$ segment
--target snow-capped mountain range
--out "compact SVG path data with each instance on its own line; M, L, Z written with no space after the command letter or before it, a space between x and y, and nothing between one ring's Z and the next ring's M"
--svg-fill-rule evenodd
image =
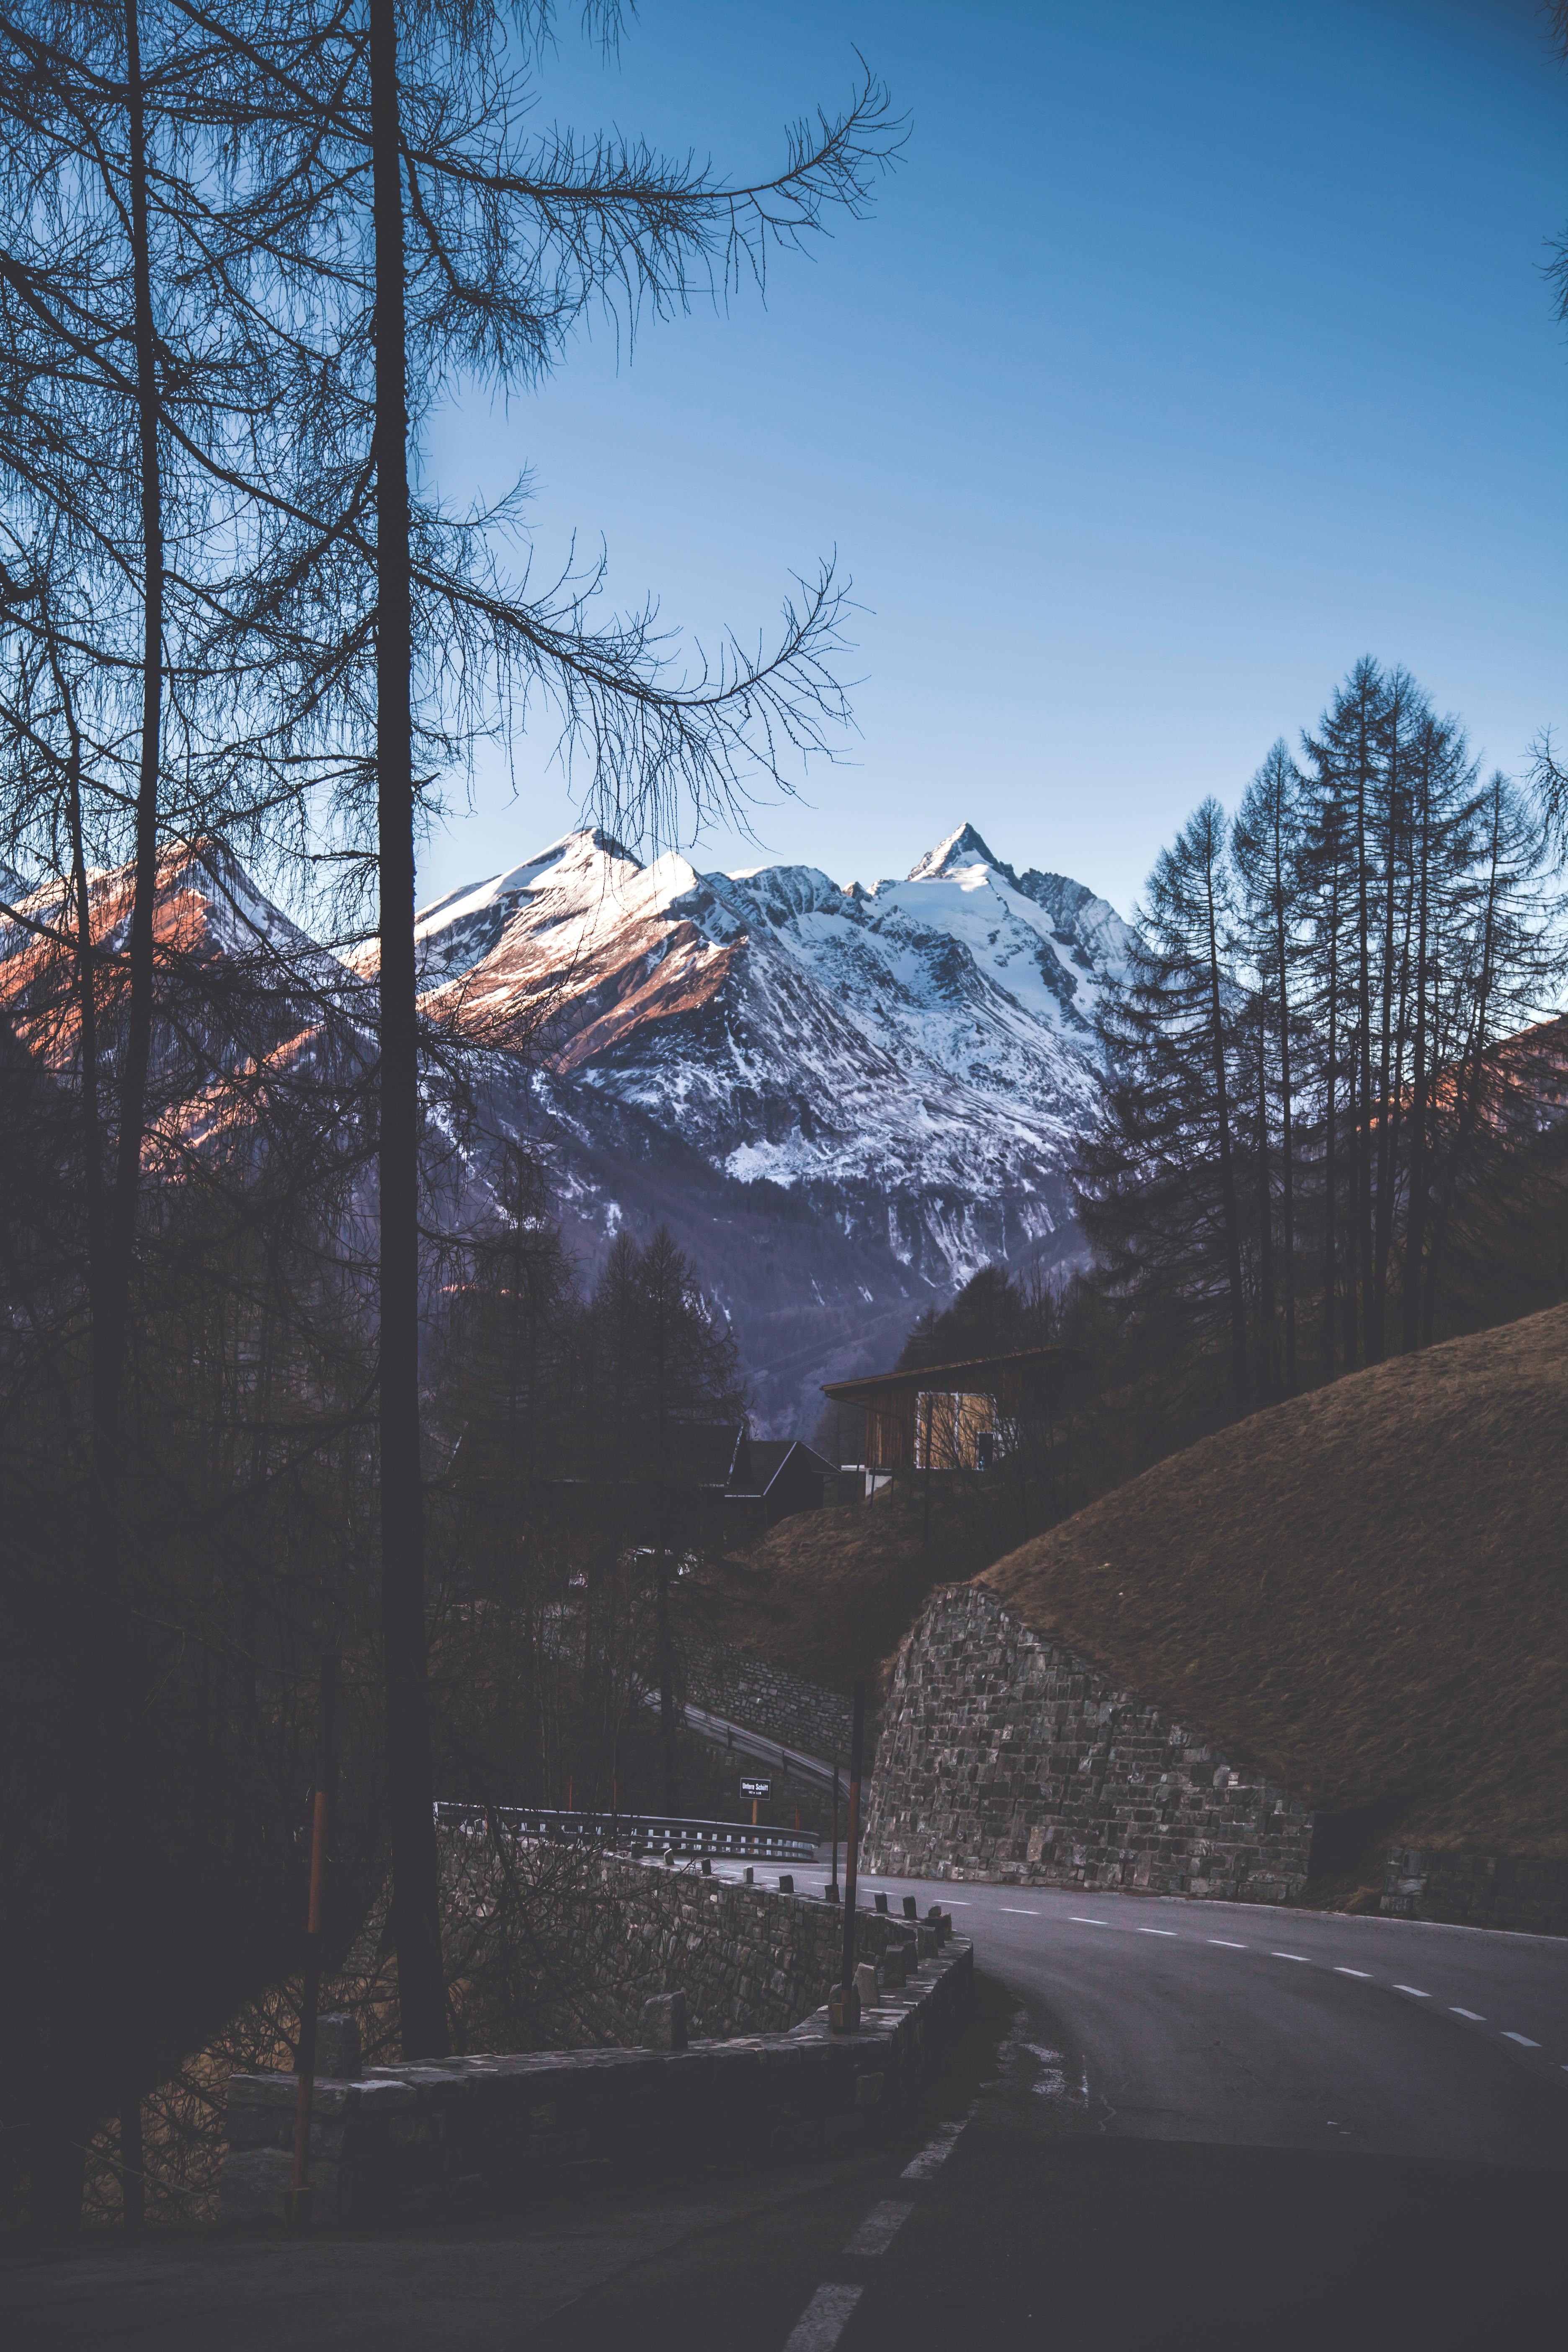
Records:
M602 833L574 832L523 865L446 897L418 915L426 1003L474 1039L490 1127L539 1157L565 1235L591 1276L616 1231L670 1227L736 1333L760 1433L812 1433L821 1412L820 1382L891 1361L913 1319L990 1261L1046 1266L1075 1253L1068 1171L1097 1086L1090 1016L1102 984L1123 968L1131 935L1109 904L1065 877L1006 866L964 824L898 880L842 887L812 866L706 874L674 854L644 864ZM266 900L229 858L176 846L163 859L157 932L199 959L282 956L322 1006L343 970ZM0 921L0 991L16 1034L28 1039L40 934ZM94 877L95 926L108 939L128 908L128 874ZM279 1052L308 1057L311 1034L283 1003L276 1023ZM490 1179L482 1142L460 1190L482 1203ZM357 1033L369 1009L362 989L343 989L342 1018ZM68 1034L53 1020L47 1058L69 1057ZM56 893L37 893L32 919L54 916Z
M529 1132L544 1156L567 1229L590 1259L624 1222L646 1231L663 1218L694 1255L736 1330L763 1427L810 1432L820 1380L875 1367L896 1353L910 1322L988 1261L1051 1263L1073 1250L1067 1173L1096 1087L1090 1015L1104 979L1122 970L1131 936L1116 911L1083 886L1055 874L1015 871L964 824L918 862L907 879L843 887L812 866L704 874L675 854L644 866L603 834L573 833L526 864L424 908L417 928L431 1002L532 1063Z

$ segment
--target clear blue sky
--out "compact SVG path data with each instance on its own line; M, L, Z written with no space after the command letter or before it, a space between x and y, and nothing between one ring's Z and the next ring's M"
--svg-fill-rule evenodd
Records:
M437 420L430 469L457 499L531 469L537 562L604 538L616 601L658 593L666 616L701 635L771 627L789 575L836 546L859 602L851 764L814 770L803 803L759 811L761 847L716 835L693 853L708 866L798 859L847 880L903 873L929 843L968 818L1003 857L1070 873L1127 908L1162 843L1206 792L1232 804L1277 733L1293 737L1363 651L1407 664L1491 761L1515 771L1543 722L1568 732L1568 352L1541 268L1568 209L1568 76L1547 53L1533 0L646 0L611 66L566 31L542 80L541 119L637 131L742 176L776 163L787 119L847 96L857 45L911 118L908 149L868 219L773 271L767 292L647 331L629 361L599 329L542 393L489 414L473 403ZM518 747L519 798L487 763L475 802L425 849L422 897L521 859L576 820L543 742Z

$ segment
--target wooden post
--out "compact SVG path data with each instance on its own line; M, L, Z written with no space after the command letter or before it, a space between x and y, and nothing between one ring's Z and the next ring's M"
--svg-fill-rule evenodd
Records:
M837 1900L838 1874L838 1820L839 1759L836 1749L833 1759L831 1853L831 1866L830 1882L833 1892L833 1899Z
M656 1625L659 1685L660 1735L663 1765L664 1807L667 1818L676 1818L680 1811L677 1756L672 1643L669 1595L671 1555L662 1550L658 1553L656 1580Z
M318 1714L318 1746L313 1809L304 1990L297 2063L298 2083L292 2182L285 2199L285 2218L292 2227L305 2227L310 2221L311 2191L308 2178L321 1974L322 1906L331 1795L335 1767L335 1722L337 1694L337 1658L328 1652L321 1665Z
M849 1798L846 1843L846 1863L842 1952L840 1979L830 2011L830 2024L835 2031L854 2031L859 2021L859 2002L854 1988L859 1798L863 1759L865 1703L865 1683L858 1678L853 1686L853 1701Z

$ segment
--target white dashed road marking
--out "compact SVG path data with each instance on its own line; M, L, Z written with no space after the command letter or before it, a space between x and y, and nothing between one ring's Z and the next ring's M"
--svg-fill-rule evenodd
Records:
M1069 1921L1074 1924L1086 1924L1100 1927L1105 1927L1110 1924L1102 1919L1091 1918L1076 1915L1069 1915Z
M1270 1956L1283 1959L1306 1964L1310 1964L1307 1956L1300 1955L1280 1950L1272 1952Z
M875 2256L883 2253L914 2210L913 2203L896 2200L883 2200L874 2206L845 2244L844 2253L852 2256Z
M1422 1990L1401 1984L1395 1984L1394 1990L1418 1999L1429 1999L1430 1995Z
M964 2122L944 2125L903 2169L901 2179L917 2180L931 2178L948 2158L965 2127Z
M1452 2013L1457 2014L1471 2021L1487 2021L1480 2014L1455 2005L1450 2005Z
M1538 2049L1542 2044L1529 2037L1516 2032L1504 2030L1502 2037L1528 2049Z
M1022 1916L1037 1917L1043 1915L1037 1911L1016 1906L998 1906L998 1910L1013 1916Z
M783 2352L833 2352L862 2292L861 2286L831 2284L819 2286L787 2339Z
M1216 1938L1207 1938L1210 1944L1220 1948L1242 1950L1248 1948L1246 1945L1227 1939Z
M1166 1937L1173 1937L1177 1931L1161 1929L1140 1926L1136 1931L1149 1935Z
M1370 1973L1336 1963L1334 1972L1364 1980L1371 1980Z

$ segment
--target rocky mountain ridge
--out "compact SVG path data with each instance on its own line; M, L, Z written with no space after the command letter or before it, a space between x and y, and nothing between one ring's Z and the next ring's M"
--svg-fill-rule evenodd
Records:
M1131 934L1109 904L1067 877L1005 865L963 824L899 879L844 886L808 866L706 874L673 854L645 866L604 834L574 833L523 865L423 908L417 928L430 1004L531 1065L527 1132L548 1165L565 1228L591 1261L623 1223L645 1232L662 1218L697 1258L737 1334L763 1428L810 1433L820 1380L873 1367L896 1352L910 1322L988 1261L1048 1265L1075 1249L1068 1173L1097 1088L1091 1023L1100 987L1123 968Z
M532 859L422 908L417 926L426 1005L471 1044L488 1130L538 1156L566 1236L590 1276L616 1232L670 1225L733 1328L752 1390L758 1433L810 1433L820 1413L819 1382L886 1362L913 1319L988 1261L1046 1266L1075 1252L1068 1177L1077 1139L1096 1095L1091 1016L1100 987L1121 968L1131 936L1111 907L1067 877L1005 865L963 824L899 879L844 887L808 866L707 874L673 854L645 864L602 833L571 833ZM203 957L306 953L318 1004L327 967L342 972L345 1021L363 1026L374 953L353 958L360 986L261 896L230 860L182 848L169 852L159 935ZM0 922L0 991L24 1034L39 939ZM123 877L100 876L93 893L106 934L123 919ZM466 1195L483 1200L490 1150L482 1134L460 1146L475 1160ZM309 1054L308 1024L281 1048Z

